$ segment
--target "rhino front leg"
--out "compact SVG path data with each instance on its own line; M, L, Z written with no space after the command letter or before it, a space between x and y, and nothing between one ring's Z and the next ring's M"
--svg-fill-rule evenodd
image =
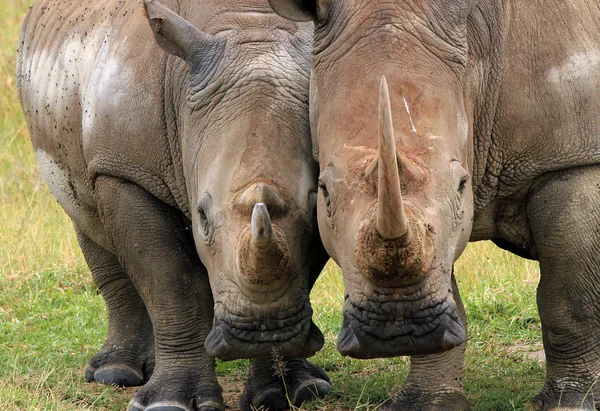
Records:
M94 242L76 227L77 238L96 285L105 301L108 313L108 335L101 350L88 361L85 373L87 381L120 386L140 386L149 379L154 367L154 338L152 325L145 306L129 277L120 264L116 256Z
M542 392L531 402L535 410L548 410L557 407L564 409L596 409L600 404L600 310L600 167L593 166L554 173L537 182L529 196L527 210L536 251L540 263L541 277L537 293L537 299L542 325L543 340L547 363L546 379Z
M221 390L216 378L214 359L210 358L204 348L204 341L211 328L213 313L213 301L207 274L197 255L187 221L179 211L167 205L137 185L118 179L102 176L96 180L96 192L104 225L122 263L145 303L154 327L156 358L155 369L149 381L137 393L130 403L130 411L150 410L157 411L211 411L224 409Z
M463 378L464 356L467 343L461 345L443 353L411 357L411 367L404 387L393 401L382 408L384 410L398 410L457 411L470 410L464 391L462 379ZM464 306L462 302L454 275L452 275L453 296L456 302L458 313L466 329L467 321Z
M248 411L262 409L273 411L277 411L290 409L290 404L296 407L301 407L304 402L325 397L331 387L331 380L323 370L317 366L304 359L282 359L267 358L251 360L248 379L246 383L244 392L240 400L240 407L242 411Z

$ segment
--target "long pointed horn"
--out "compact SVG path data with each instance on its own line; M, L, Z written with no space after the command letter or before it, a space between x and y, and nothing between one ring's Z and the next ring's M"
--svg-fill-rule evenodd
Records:
M262 244L266 241L270 240L273 236L273 230L271 220L266 206L262 203L257 203L254 207L251 220L251 243L255 244L259 243Z
M385 239L396 239L405 235L408 229L408 222L403 204L397 160L397 157L391 111L391 106L386 78L382 76L380 85L379 114L379 143L378 166L378 204L376 226L378 233Z

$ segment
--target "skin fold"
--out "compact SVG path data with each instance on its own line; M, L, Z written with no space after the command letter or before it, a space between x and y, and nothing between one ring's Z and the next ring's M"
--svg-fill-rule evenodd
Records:
M411 369L405 385L387 409L469 409L462 385L463 357L467 339L466 322L452 267L469 241L490 240L522 257L539 260L541 269L538 299L547 363L546 385L532 403L534 409L547 410L557 407L593 409L600 400L598 344L600 309L597 297L600 281L599 166L600 160L600 75L598 3L590 0L456 0L418 0L384 1L350 0L268 0L276 12L290 20L315 22L310 104L314 154L320 165L318 212L319 227L324 246L343 271L345 283L344 321L337 345L342 354L360 358L411 355Z
M309 292L328 257L318 235L315 215L318 167L312 156L309 128L308 100L312 23L292 23L274 14L266 1L207 0L202 2L110 0L104 2L40 0L31 7L21 30L17 69L18 91L40 167L51 190L74 223L81 248L109 311L109 334L100 352L85 366L88 381L128 386L145 384L132 399L129 410L224 410L221 388L216 380L214 359L253 358L240 408L287 409L286 388L293 406L326 394L331 384L325 372L305 360L323 346L323 336L312 321ZM275 353L289 364L284 378L273 376L272 358Z

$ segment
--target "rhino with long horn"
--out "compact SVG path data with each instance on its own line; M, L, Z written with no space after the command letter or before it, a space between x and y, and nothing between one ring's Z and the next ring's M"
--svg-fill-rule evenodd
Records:
M344 325L337 345L342 353L361 358L412 355L410 372L401 393L386 407L391 410L469 410L462 382L463 357L466 344L466 319L452 268L469 241L490 240L516 255L540 261L541 277L537 293L547 365L545 385L533 401L534 410L573 409L596 409L600 400L600 303L600 103L599 4L597 0L428 0L408 1L334 0L268 0L276 12L290 20L315 22L311 95L311 126L314 148L320 164L319 230L330 256L341 265L345 281ZM382 156L377 140L377 88L382 74L387 77L393 110L393 136L400 167L401 204L408 221L408 239L399 238L402 215L393 166L374 167ZM394 146L386 154L389 165Z

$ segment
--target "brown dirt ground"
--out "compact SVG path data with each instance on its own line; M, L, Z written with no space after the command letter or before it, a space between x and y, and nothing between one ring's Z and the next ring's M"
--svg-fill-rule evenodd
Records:
M218 380L223 389L223 396L226 408L229 411L239 410L239 400L244 388L245 378L242 378L234 376L219 376ZM140 387L133 387L131 388L123 388L119 397L121 397L124 404L127 404ZM320 411L349 411L353 409L332 405L315 408L314 406L309 409L313 410L317 409ZM309 408L295 408L295 411L304 411Z

